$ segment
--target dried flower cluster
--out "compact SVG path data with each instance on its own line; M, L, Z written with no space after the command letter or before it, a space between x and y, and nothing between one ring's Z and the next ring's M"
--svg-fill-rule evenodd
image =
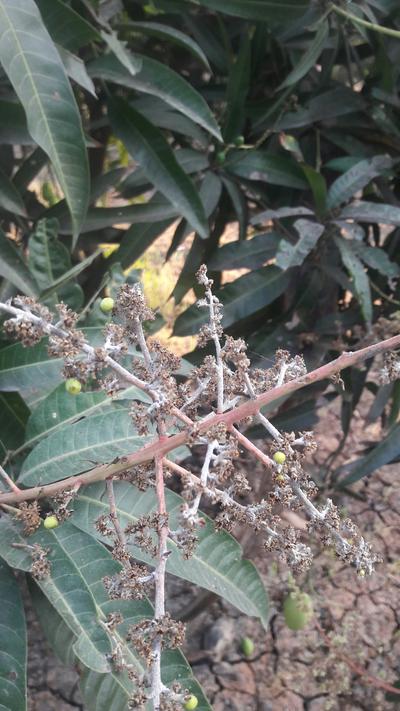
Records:
M207 355L182 384L174 375L180 360L157 341L145 337L143 323L154 318L138 285L121 287L113 309L117 323L106 325L104 347L92 348L76 326L77 316L63 304L58 305L58 321L53 325L50 311L30 298L20 297L0 308L11 315L3 328L27 345L38 342L44 335L48 336L50 354L64 359L64 377L76 378L83 383L95 378L110 395L129 384L146 392L148 403L134 403L131 414L133 424L139 434L151 435L158 444L150 460L131 466L120 458L119 478L129 481L142 490L149 486L156 489L158 509L133 523L122 525L118 518L113 489L113 476L107 478L109 512L96 521L97 530L106 538L119 565L117 572L103 580L111 599L137 599L154 592L154 618L129 627L126 640L146 662L148 673L140 678L123 658L119 643L115 640L112 662L117 671L125 669L136 684L136 690L130 701L130 708L142 708L151 699L155 711L181 709L187 691L174 684L169 689L161 682L161 649L182 645L184 625L171 619L165 604L165 569L169 554L167 540L172 538L186 559L193 554L204 520L200 512L202 498L206 497L219 508L215 525L231 531L238 522L264 534L266 549L275 551L296 571L307 570L312 560L311 548L303 533L282 523L281 510L301 511L306 515L308 533L323 545L334 549L339 557L353 566L361 577L371 574L378 559L353 522L342 518L331 499L321 506L315 503L318 492L305 467L306 457L316 449L312 432L282 433L261 413L259 406L238 421L229 418L236 408L292 381L303 381L308 375L303 359L284 350L277 351L274 366L266 370L252 369L243 340L224 335L222 327L223 313L222 305L212 291L212 284L203 265L196 276L206 295L198 303L199 308L207 310L208 317L199 334L199 345L213 344L215 355ZM247 504L243 503L251 488L245 473L238 465L239 451L244 448L268 470L273 484L263 500ZM184 443L202 448L204 454L199 475L169 459L161 449L169 440L170 431L185 433ZM165 480L173 472L181 478L184 502L178 523L171 527L165 500ZM38 505L21 503L18 515L23 519L25 534L33 532L41 520ZM65 490L55 500L57 519L63 522L70 514L69 505L82 482L83 476L76 486ZM260 424L270 436L269 443L262 449L246 437L242 430L252 423ZM41 576L49 573L45 551L32 550L34 575ZM151 561L148 566L136 563L131 554L132 544L144 550ZM398 359L391 354L384 365L390 377L399 377ZM117 614L104 623L112 639L123 618Z

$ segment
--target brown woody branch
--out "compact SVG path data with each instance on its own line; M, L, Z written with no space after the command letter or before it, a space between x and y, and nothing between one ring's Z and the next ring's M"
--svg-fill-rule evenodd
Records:
M334 360L297 379L285 383L241 404L227 412L210 415L199 421L193 423L197 433L202 434L219 423L224 422L228 428L244 419L258 414L261 408L289 395L306 386L329 378L346 368L359 364L377 355L400 347L400 334L391 338L352 352L346 352ZM0 505L4 503L10 503L52 496L58 492L76 485L87 485L97 481L105 480L137 465L161 458L173 450L187 443L191 435L191 430L188 426L186 430L162 440L158 439L114 463L100 465L84 473L53 483L15 492L0 494Z

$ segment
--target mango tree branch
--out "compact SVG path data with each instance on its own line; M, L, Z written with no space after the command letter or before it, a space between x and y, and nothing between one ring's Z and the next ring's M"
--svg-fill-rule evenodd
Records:
M346 352L334 360L298 378L263 393L226 412L214 414L194 423L196 432L200 435L221 422L230 427L243 419L257 415L261 408L289 395L306 386L329 378L346 368L359 364L379 354L400 348L400 334L353 352ZM87 472L50 484L16 492L5 493L0 495L0 504L9 503L52 496L58 492L79 483L85 485L114 476L136 465L148 462L157 457L163 457L173 450L187 443L192 435L191 428L187 429L162 441L157 440L147 445L114 463L102 465L94 468Z

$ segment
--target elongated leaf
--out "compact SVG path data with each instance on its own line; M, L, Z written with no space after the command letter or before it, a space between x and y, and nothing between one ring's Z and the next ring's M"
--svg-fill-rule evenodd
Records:
M97 99L95 88L92 80L88 75L85 64L80 58L66 49L59 45L58 44L57 49L65 68L67 75L80 86L87 91Z
M269 221L274 219L278 219L300 215L314 215L313 211L305 207L299 206L291 208L289 207L279 208L276 210L266 210L254 216L251 220L251 224L260 224L265 221Z
M361 202L354 203L344 208L340 214L340 218L348 218L365 222L370 222L378 224L392 224L400 227L400 208L390 205L378 203L359 201Z
M164 40L168 40L185 49L198 59L209 71L210 69L209 63L205 54L199 45L190 36L171 26L157 22L134 22L132 25L133 31L157 37Z
M118 250L112 256L112 262L121 264L125 269L133 264L160 235L172 224L173 220L166 220L161 222L137 224L127 230L122 239Z
M319 172L310 166L302 163L302 169L304 173L312 191L317 212L321 215L325 215L327 204L326 206L327 198L327 188L324 176Z
M274 257L276 253L277 247L281 238L277 233L271 231L256 235L249 240L233 242L224 245L213 254L208 262L209 268L216 271L245 268L251 269L255 269L262 266L268 260Z
M395 263L391 261L387 253L382 248L376 247L370 247L361 242L354 242L352 244L353 248L361 259L365 264L381 273L383 275L390 279L398 277L400 273L400 267Z
M155 128L142 116L126 103L121 101L110 105L110 117L113 128L117 135L124 143L128 150L142 167L149 179L157 189L165 195L172 204L192 225L195 230L205 238L208 233L208 226L203 207L193 183L180 167L177 162L171 149L161 133Z
M30 411L24 401L17 392L0 392L0 451L2 458L10 451L18 448L22 443L24 439L26 427Z
M120 225L128 222L133 224L150 223L170 218L177 218L180 212L167 201L160 193L156 193L146 204L141 204L110 208L95 208L89 209L86 220L82 228L81 233L85 233L103 229L115 225ZM60 222L60 234L71 234L71 229L70 221L63 218Z
M199 0L198 4L208 7L217 11L247 19L260 20L264 21L280 19L293 19L304 13L308 6L307 0Z
M35 281L32 277L24 261L20 252L6 236L0 228L0 276L6 279L16 286L23 294L33 296L38 294L38 287Z
M244 191L242 191L241 187L236 184L236 182L230 179L225 176L221 176L222 182L230 198L238 220L239 228L239 240L245 240L247 235L248 219L248 209L247 202Z
M0 0L0 60L26 112L29 130L33 138L49 156L53 164L57 177L64 192L71 214L74 234L77 236L86 213L89 196L89 177L87 157L83 131L77 106L61 60L33 0Z
M26 711L27 705L26 682L27 647L26 626L23 604L17 581L13 572L4 562L0 560L0 711Z
M118 401L131 399L136 399L146 402L150 402L147 395L133 386L120 392L115 398L111 398L104 391L82 392L72 397L66 392L64 382L41 401L32 413L27 424L25 437L24 448L31 448L38 440L48 436L66 425L71 424L79 419L111 410Z
M65 523L58 528L51 531L40 529L29 538L30 545L39 544L44 550L48 550L48 560L50 564L50 574L36 582L77 638L74 647L75 654L85 665L97 672L104 673L111 669L106 655L111 653L111 642L106 632L99 624L99 619L106 619L96 601L94 594L82 573L82 569L95 566L97 575L102 570L104 576L110 568L109 554L101 545L69 523ZM14 525L6 516L0 519L0 556L10 565L18 569L30 571L32 563L31 551L25 546L26 540L20 533L20 526ZM21 548L14 548L11 543L24 544Z
M352 243L342 238L335 237L335 241L341 254L343 262L352 278L353 282L353 290L359 302L362 313L367 323L371 323L372 319L372 302L369 279L366 274L364 266L352 248Z
M328 192L327 205L329 209L336 207L342 203L348 201L357 192L365 187L372 179L386 171L393 165L392 161L390 157L384 155L382 156L375 156L371 159L363 160L359 162L345 173L335 180Z
M98 463L108 462L115 457L131 453L148 442L148 437L140 437L135 430L128 410L122 409L116 411L87 418L58 430L37 445L25 460L20 475L19 482L25 486L53 482L90 469Z
M257 180L273 184L300 189L306 188L307 184L302 173L301 169L294 160L284 157L270 154L266 151L256 150L249 151L237 150L232 150L229 153L224 165L228 171L235 175L253 180Z
M123 65L113 55L105 55L95 60L88 65L89 76L96 77L130 87L139 91L159 97L169 105L180 111L221 141L221 136L217 123L207 104L200 94L182 77L164 64L148 57L137 54L142 64L142 69L134 76L130 75Z
M54 41L58 43L63 47L73 52L92 41L99 40L100 35L95 28L65 2L62 0L35 0L48 30Z
M141 68L142 64L141 59L129 52L126 48L126 43L120 40L115 32L109 32L101 31L102 38L114 54L118 61L128 72L132 76L136 75Z
M223 133L225 143L230 143L242 131L244 119L244 106L249 88L251 61L251 46L248 33L246 29L241 39L240 50L231 67L230 72L227 89L226 102L226 118Z
M41 292L49 291L49 287L53 286L56 279L60 285L57 289L52 289L51 294L41 300L51 309L54 309L56 304L62 301L75 310L79 310L83 302L83 290L77 283L63 283L60 279L71 267L70 251L57 239L58 223L55 219L45 219L38 222L35 231L29 239L28 248L29 257L28 262L30 270L36 281Z
M282 83L279 88L280 89L291 86L301 80L310 70L315 64L324 48L329 31L329 25L327 21L323 21L320 25L309 47L301 59Z
M41 294L41 299L44 300L55 293L65 292L66 285L77 277L82 272L90 266L94 260L102 254L102 250L100 248L92 253L92 254L63 273L57 278L55 278L51 285L44 289ZM67 300L67 297L63 296L64 300ZM70 263L69 258L68 261Z
M373 448L371 452L364 457L360 458L346 466L345 471L351 471L344 479L340 479L340 485L346 486L355 482L362 478L371 474L377 469L382 466L389 463L395 459L400 455L400 426L398 423L391 431L378 445Z
M168 558L167 569L170 573L199 585L220 595L246 614L259 617L265 626L268 618L268 604L265 589L255 568L249 561L241 559L241 547L227 532L216 532L211 521L202 514L207 523L199 532L199 542L191 559L185 561L172 538L167 542L171 553ZM155 509L157 504L153 488L140 493L133 485L117 481L114 486L118 516L123 526L136 521L143 515ZM93 521L108 510L108 502L102 498L105 483L98 483L85 488L74 500L74 512L72 522L92 535L100 538L100 534L93 528ZM178 528L181 512L182 498L171 491L166 490L166 501L171 530ZM131 546L132 553L136 558L150 562L149 556L136 546Z
M300 219L295 222L294 226L299 234L299 239L295 245L290 244L287 240L281 240L276 257L276 264L282 269L288 269L288 268L301 265L310 252L314 249L318 241L325 229L323 225L304 219Z
M284 292L289 282L289 278L287 274L274 266L268 266L243 276L233 282L228 284L216 293L223 305L223 327L228 327L237 321L244 319L268 305ZM175 325L174 334L179 336L197 333L200 326L205 322L207 317L204 311L193 305L177 318Z
M0 208L12 214L21 215L26 217L26 210L21 196L15 187L13 183L4 172L0 168Z

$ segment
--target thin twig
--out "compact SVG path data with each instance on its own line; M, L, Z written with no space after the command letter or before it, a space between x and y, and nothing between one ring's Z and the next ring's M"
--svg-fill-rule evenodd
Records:
M0 464L0 475L4 480L8 486L13 492L18 493L21 491L20 489L15 483L9 476Z

